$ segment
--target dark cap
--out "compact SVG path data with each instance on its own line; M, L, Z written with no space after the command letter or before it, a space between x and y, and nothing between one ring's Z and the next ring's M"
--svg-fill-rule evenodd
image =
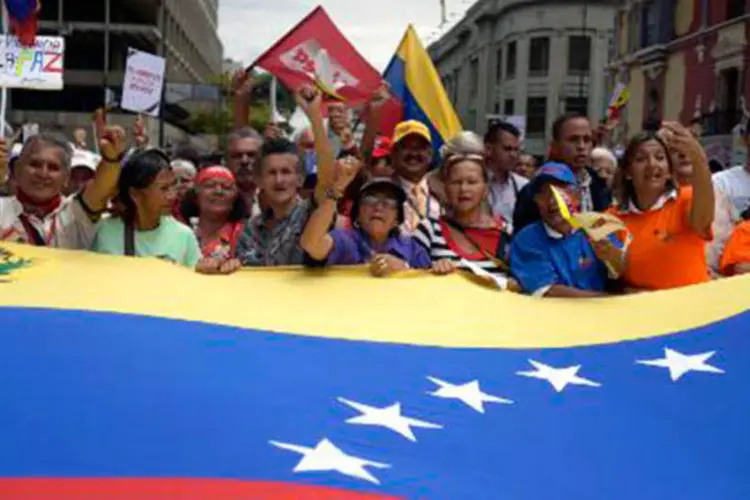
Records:
M391 179L386 177L378 177L371 179L364 184L360 190L357 197L352 206L351 212L352 218L358 217L359 203L363 196L374 191L389 191L393 193L398 203L398 217L399 225L405 221L404 205L407 200L406 193L402 187Z

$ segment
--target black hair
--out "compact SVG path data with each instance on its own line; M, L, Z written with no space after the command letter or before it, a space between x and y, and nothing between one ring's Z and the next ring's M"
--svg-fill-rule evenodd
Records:
M198 148L188 142L182 142L174 147L172 155L172 160L180 159L190 161L197 169L201 163L202 155Z
M584 119L588 121L588 117L580 112L567 112L554 120L552 127L552 139L555 141L559 141L562 139L563 131L564 126L570 121L576 119Z
M503 120L494 120L490 122L487 132L486 131L484 138L484 144L490 144L496 142L500 132L505 132L517 138L520 138L521 134L520 130L515 125Z
M661 145L664 149L669 168L670 173L674 173L674 165L667 145L661 137L656 132L648 131L643 131L633 137L630 141L619 163L619 167L616 174L615 183L614 196L617 200L621 209L625 209L635 196L635 191L631 180L626 177L628 167L631 163L635 155L642 144L651 141L655 141ZM671 191L677 188L675 181L670 178L667 182L667 189Z
M284 138L274 138L264 142L261 151L260 169L262 167L266 158L273 155L293 155L297 160L297 169L300 175L304 175L303 168L303 163L300 158L297 146L294 142Z
M117 198L121 206L121 216L125 222L131 223L135 220L137 208L130 195L130 189L144 189L151 186L160 172L171 169L168 156L163 152L157 149L151 149L140 151L130 156L122 168L118 182L118 194Z
M192 188L185 193L180 203L180 213L184 220L189 222L191 218L196 218L200 217L200 211L197 190ZM228 221L235 222L249 218L250 211L243 197L238 194L236 198L231 211L228 217Z

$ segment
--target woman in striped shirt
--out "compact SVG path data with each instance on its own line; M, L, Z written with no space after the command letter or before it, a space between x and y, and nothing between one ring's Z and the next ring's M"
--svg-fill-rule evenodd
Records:
M518 286L509 278L507 265L510 238L502 219L493 217L487 209L486 200L488 193L488 174L484 160L484 147L482 139L472 132L464 132L447 143L442 152L444 159L441 175L445 184L447 203L447 214L437 219L422 219L414 236L431 254L433 272L437 274L449 274L459 269L468 270L504 289L514 289Z

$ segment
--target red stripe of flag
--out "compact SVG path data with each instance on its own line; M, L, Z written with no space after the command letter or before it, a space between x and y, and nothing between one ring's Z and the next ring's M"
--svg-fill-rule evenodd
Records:
M0 478L0 499L5 500L161 500L171 499L188 500L323 500L398 500L397 497L368 493L353 492L339 489L290 483L208 479L144 478Z

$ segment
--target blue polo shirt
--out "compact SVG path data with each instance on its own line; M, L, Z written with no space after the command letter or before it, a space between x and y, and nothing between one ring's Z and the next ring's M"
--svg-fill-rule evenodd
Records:
M527 294L544 295L552 285L561 285L588 291L604 291L608 275L607 268L597 257L584 231L578 230L566 236L557 233L539 221L525 227L515 235L511 245L510 260L512 274ZM614 237L610 239L619 249L623 245Z
M316 267L322 265L357 265L369 262L373 254L390 254L408 263L411 268L430 268L431 260L426 250L415 239L410 236L395 234L388 239L384 245L378 247L373 245L366 234L359 229L335 229L329 233L334 243L332 250L326 259L321 262L306 260L306 264Z

